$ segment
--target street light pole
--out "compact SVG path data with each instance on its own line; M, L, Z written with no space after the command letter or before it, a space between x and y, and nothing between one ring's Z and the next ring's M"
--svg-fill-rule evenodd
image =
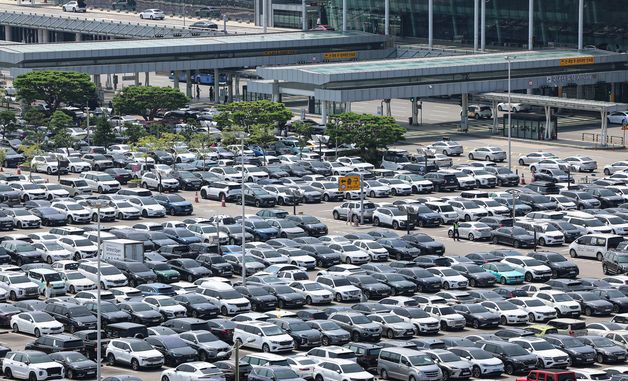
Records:
M511 61L517 57L513 56L506 56L508 71L508 169L511 170L512 168L512 148L511 133L512 121L511 116L512 112L511 97Z
M245 225L245 188L244 153L244 138L245 134L242 131L241 140L241 200L242 207L241 214L241 233L242 235L241 240L242 262L242 267L241 265L242 273L242 285L246 287L246 264L245 257L246 259L245 242L245 232L246 234ZM238 369L235 370L238 371Z

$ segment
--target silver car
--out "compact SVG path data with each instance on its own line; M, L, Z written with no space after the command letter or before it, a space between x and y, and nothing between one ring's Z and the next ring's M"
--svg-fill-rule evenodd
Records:
M484 160L489 161L500 162L505 160L507 156L506 152L502 149L498 147L492 146L488 146L484 147L479 147L469 152L468 156L470 160Z
M340 205L335 207L332 212L333 218L337 220L346 220L349 212L351 209L353 216L353 220L360 219L360 201L350 201L349 202L345 202ZM372 221L373 215L374 210L375 211L376 207L374 203L365 201L363 204L364 209L363 216L365 222Z

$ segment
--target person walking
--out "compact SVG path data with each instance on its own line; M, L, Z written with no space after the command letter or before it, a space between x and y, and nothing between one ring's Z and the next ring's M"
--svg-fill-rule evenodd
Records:
M458 221L455 221L452 226L453 230L453 234L452 237L454 241L460 241L459 229L459 225Z
M346 225L352 224L353 215L353 211L350 207L347 213Z
M46 300L47 298L48 300L51 296L52 292L52 286L50 282L48 281L46 281L45 289L44 291Z

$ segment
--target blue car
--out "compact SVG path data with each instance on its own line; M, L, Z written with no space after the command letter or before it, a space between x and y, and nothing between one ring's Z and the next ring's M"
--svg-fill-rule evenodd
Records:
M497 281L504 285L521 284L524 282L524 274L517 271L511 266L507 264L497 262L499 263L487 263L482 266L487 272L491 274L495 277Z
M174 288L169 285L162 283L147 283L149 284L138 285L136 288L141 291L144 296L155 296L159 295L174 296L176 295Z
M165 208L167 213L171 215L191 215L193 212L193 206L191 202L186 200L178 194L158 194L153 196L155 200Z

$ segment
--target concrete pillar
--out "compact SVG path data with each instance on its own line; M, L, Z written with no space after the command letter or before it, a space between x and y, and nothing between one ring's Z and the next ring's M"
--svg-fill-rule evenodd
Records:
M528 29L528 50L533 50L534 48L533 38L534 32L534 0L529 0L529 15L528 22L529 22Z
M495 133L497 133L498 127L498 111L497 106L498 102L495 100L492 101L493 121L492 132Z
M611 83L611 88L609 96L609 101L611 102L615 102L616 100L616 86L614 82Z
M321 122L324 126L327 122L327 101L320 101L321 118Z
M583 39L584 13L584 0L579 0L578 11L578 49L581 50L583 49L584 40Z
M150 79L149 72L145 72L144 74L145 78L144 85L146 86L150 86Z
M303 31L307 31L308 29L308 22L307 11L306 0L302 0L302 10L301 8L302 14L302 29Z
M220 73L218 68L214 68L214 102L217 104L221 103L220 102L220 89L219 85Z
M240 98L240 78L238 74L235 74L235 97L238 101Z
M229 74L227 78L227 82L228 88L227 87L228 94L228 98L227 98L229 103L233 102L234 98L234 83L233 75L231 74Z
M601 128L600 139L600 143L603 147L607 145L607 112L605 108L601 111Z
M410 116L412 117L411 121L411 125L418 125L418 100L417 98L413 98L412 100L411 98L411 111L412 115Z
M583 96L584 90L583 85L577 85L576 88L576 98L578 99L582 99L585 97Z
M173 83L173 87L178 90L179 90L179 74L180 74L178 70L175 70L173 75L174 75Z
M192 74L191 70L187 70L186 73L186 96L191 98L192 96Z
M428 45L431 50L433 46L433 0L428 0Z
M49 31L47 29L43 29L42 32L42 36L43 38L42 43L49 43L50 41Z
M347 0L342 0L342 31L345 32L347 31Z
M390 0L385 0L384 4L385 6L384 19L385 17L385 25L384 27L385 31L385 35L389 36L390 32Z
M390 104L391 100L389 99L385 99L384 102L384 106L385 110L384 111L384 115L389 117L392 116L391 110L391 106Z
M105 88L109 90L113 88L112 78L111 74L107 74L106 79Z
M474 20L473 24L474 42L474 52L477 52L478 48L479 40L479 19L478 21L479 15L479 0L474 0Z
M545 116L545 130L544 139L546 140L550 140L551 138L552 133L551 114L551 107L549 106L544 106Z
M75 33L75 42L79 42L82 41L82 33Z
M468 131L468 95L469 94L466 93L462 94L462 104L461 121L461 125L460 129L464 132Z
M12 41L12 27L8 25L5 25L4 28L4 40L7 41Z
M352 103L350 102L345 102L345 112L351 112Z
M135 72L134 75L134 84L135 86L139 86L140 84L139 76L139 72Z
M263 9L262 21L263 33L267 33L267 28L268 12L267 14L268 9L267 4L268 0L262 0L262 11Z
M41 29L37 29L36 31L37 35L37 43L42 43L43 38L43 34Z
M480 16L481 20L480 25L481 30L480 33L481 36L480 49L483 53L485 51L486 37L486 2L485 0L481 0L481 9Z

